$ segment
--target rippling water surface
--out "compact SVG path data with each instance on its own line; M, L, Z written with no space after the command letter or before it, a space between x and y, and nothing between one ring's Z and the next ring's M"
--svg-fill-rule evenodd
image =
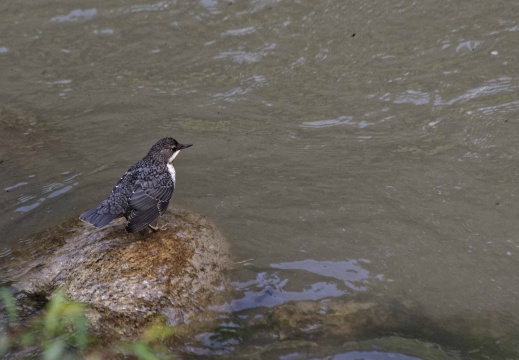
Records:
M519 6L514 1L396 1L188 1L3 1L0 5L0 113L1 257L8 258L13 251L22 252L29 235L77 215L104 198L124 171L143 156L157 139L168 135L195 145L176 159L178 185L172 202L213 217L231 242L237 262L245 259L231 275L237 294L222 314L223 328L239 327L267 311L291 302L346 300L361 297L370 301L411 301L419 306L421 314L443 331L442 324L464 324L466 332L492 340L493 347L435 339L435 346L455 358L502 358L502 351L518 356L519 308L518 304L519 206L519 160ZM426 358L405 346L360 343L356 349L313 336L311 327L307 337L322 347L317 351L304 346L274 350L273 342L240 335L201 334L185 347L188 353L237 356L253 346L264 349L271 358L379 359ZM431 340L421 334L416 340Z

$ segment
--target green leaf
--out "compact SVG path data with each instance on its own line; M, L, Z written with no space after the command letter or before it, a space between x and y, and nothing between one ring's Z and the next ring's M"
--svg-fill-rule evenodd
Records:
M5 307L8 316L9 322L11 326L16 325L17 325L19 321L18 312L16 304L16 300L9 290L4 287L0 289L0 297Z
M37 336L35 336L34 332L29 330L30 331L21 334L20 337L20 342L22 346L28 346L33 345Z
M174 327L162 324L154 324L146 329L141 338L144 343L150 343L162 339L172 336L176 330Z
M76 319L75 326L75 338L76 346L82 351L86 350L87 347L89 342L88 323L83 311L80 316Z
M46 360L58 360L62 359L64 350L65 350L65 344L63 340L61 339L56 339L48 344L44 349L43 355L43 359Z
M143 360L161 360L160 358L156 356L146 344L142 343L137 343L132 345L134 355Z
M46 311L44 315L43 322L44 329L48 332L51 337L58 332L58 328L60 327L61 314L64 301L64 296L62 291L57 291L52 297L50 301L47 305Z
M0 356L2 356L6 354L8 352L12 345L12 340L8 334L4 333L0 335Z

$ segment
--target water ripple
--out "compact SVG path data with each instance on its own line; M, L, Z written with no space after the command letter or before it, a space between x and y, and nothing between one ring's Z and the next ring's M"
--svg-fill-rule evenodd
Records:
M131 6L131 12L152 11L160 11L168 7L167 3L163 1L164 2L160 2L153 4L149 4L135 5Z
M41 187L40 194L46 196L40 196L37 201L30 204L17 207L14 211L19 212L25 213L34 209L41 205L45 200L55 198L68 192L79 183L74 180L82 174L80 173L68 177L61 182L55 182L47 184ZM24 194L18 197L17 205L25 203L29 201L38 197L38 195L32 194ZM67 175L70 173L66 172L61 175Z
M352 125L361 128L365 128L375 124L364 121L358 121L360 122L353 121L351 116L339 116L338 118L332 119L328 119L315 121L303 122L300 126L304 128L312 128L316 129L319 128L323 128L342 125Z
M478 111L487 116L492 115L497 113L501 113L505 115L519 110L519 100L515 101L514 101L497 105L482 107L476 109L476 111Z
M97 13L97 9L93 8L91 9L84 9L86 10L78 9L72 10L69 14L65 15L57 16L50 19L51 22L70 22L83 21L90 20L95 17Z
M464 49L469 49L467 50L473 51L479 46L481 42L477 41L463 41L456 47L455 51L458 52Z
M258 62L264 57L268 55L269 51L275 49L277 44L271 43L264 47L260 48L255 52L247 52L242 50L228 51L224 51L212 58L216 60L221 59L226 59L231 58L231 62L232 61L239 64L250 64Z
M236 102L243 99L243 94L244 95L250 92L256 87L260 87L266 84L266 80L265 76L261 75L254 75L240 81L241 85L230 90L225 92L220 92L213 95L214 98L219 100L222 99L228 102Z
M228 30L222 33L221 36L241 36L251 34L255 32L256 32L256 27L252 26L251 27L247 27L245 28Z
M393 102L397 104L411 103L417 105L425 105L429 103L430 101L430 97L429 93L412 90L407 90L406 92L398 96L397 97Z
M418 106L430 104L432 99L432 105L438 107L450 106L459 102L462 103L485 96L496 95L501 93L512 92L519 89L519 85L514 85L511 77L500 77L500 78L489 80L484 85L469 89L462 94L449 100L444 99L441 95L437 94L433 96L426 92L409 89L397 95L393 95L389 93L385 93L377 98L382 101L391 102L395 104L413 104ZM337 119L315 122L315 125L322 125L313 127L321 127L345 124L355 124L346 117L342 116ZM516 106L514 102L506 104L502 106Z
M24 185L26 185L29 183L25 182L20 182L16 184L5 188L3 189L7 192L9 192L9 191Z
M519 89L519 85L512 85L512 78L508 77L499 77L501 78L494 79L487 81L485 85L478 87L470 89L463 94L459 96L448 101L444 100L438 95L435 97L434 104L436 106L452 105L458 102L466 102L473 99L483 96L494 95L505 92L511 92L515 90Z
M219 11L218 8L218 1L216 0L200 0L199 3L202 6L208 10L211 14L215 15L221 13L220 9Z

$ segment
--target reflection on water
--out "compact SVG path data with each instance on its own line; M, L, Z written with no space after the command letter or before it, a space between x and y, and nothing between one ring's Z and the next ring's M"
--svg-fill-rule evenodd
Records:
M292 301L318 300L339 297L347 294L366 291L373 282L383 280L384 276L380 274L374 276L361 266L362 263L369 264L369 260L318 261L311 259L275 264L269 266L274 269L288 270L292 272L262 272L257 273L255 279L241 282L232 282L236 289L242 293L243 297L233 300L227 305L212 308L216 310L238 312L248 309L262 307L271 308ZM318 276L308 287L304 286L297 291L293 291L302 285L291 283L290 279L299 277L310 280L309 276L305 276L305 271ZM294 276L290 273L299 274Z
M347 287L354 291L364 291L368 288L362 284L368 284L370 279L370 275L368 271L359 266L359 262L369 263L371 262L367 260L327 261L318 261L311 259L297 261L288 263L272 264L271 267L281 269L301 270L311 272L326 277L342 280ZM376 277L381 278L382 274Z
M276 355L267 356L264 354L262 358L276 358L280 360L372 360L426 360L426 358L422 358L389 351L349 351L326 356L319 356L311 355L305 352L285 350ZM239 343L236 337L230 337L226 340L224 336L220 337L215 333L201 333L196 336L196 340L200 342L204 347L188 346L184 350L192 354L210 356L220 356L228 354L232 354L232 352ZM238 325L229 324L228 332L233 335L234 329ZM453 359L445 356L434 358L430 360Z
M252 308L263 307L273 307L284 303L288 301L317 300L330 297L337 297L343 295L344 291L339 290L335 284L324 282L319 282L311 284L309 288L297 292L284 290L288 282L288 279L279 278L276 274L258 273L256 279L245 283L233 283L237 288L243 292L243 298L232 300L228 307L232 311L239 311Z

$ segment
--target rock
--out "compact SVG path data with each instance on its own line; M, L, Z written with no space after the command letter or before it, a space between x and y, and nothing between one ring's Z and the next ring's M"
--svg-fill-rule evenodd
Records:
M36 259L28 262L19 261L18 270L11 273L7 278L15 289L28 294L47 297L59 287L72 299L86 304L89 309L88 317L94 330L102 334L119 334L120 338L130 338L138 334L144 326L160 318L172 325L208 321L216 315L208 310L209 306L223 300L227 283L224 271L230 267L229 247L226 241L213 223L206 217L175 208L166 213L160 220L160 224L168 229L148 234L125 234L122 219L100 230L76 220L70 221L43 234L31 243L39 243L39 249L32 252Z

